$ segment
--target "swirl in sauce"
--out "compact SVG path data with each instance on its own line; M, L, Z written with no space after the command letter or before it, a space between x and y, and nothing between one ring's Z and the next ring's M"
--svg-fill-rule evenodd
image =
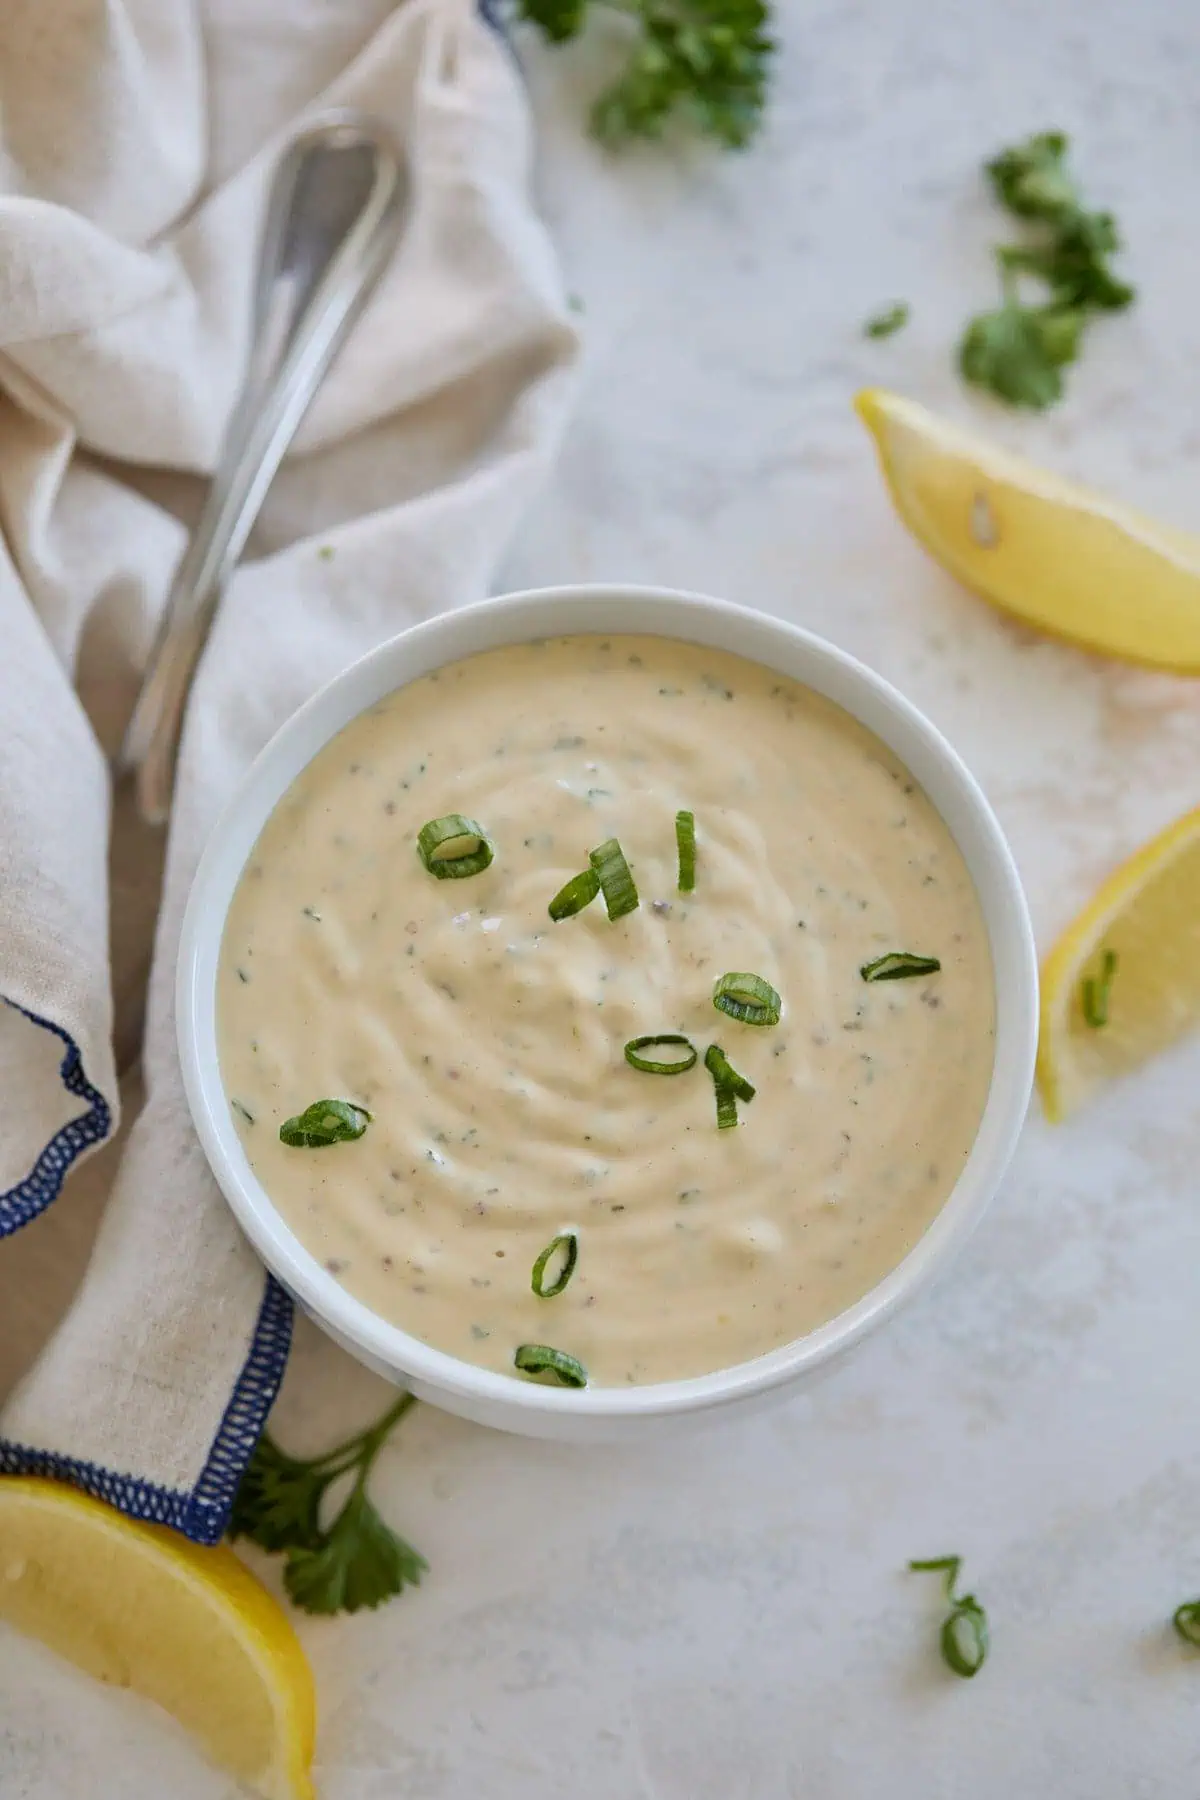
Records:
M798 1338L856 1302L904 1258L946 1200L978 1131L993 1064L993 975L977 896L946 826L903 766L864 728L829 702L751 662L669 640L579 636L480 654L412 683L351 723L304 770L266 824L234 897L223 938L218 997L222 1076L251 1166L298 1238L376 1313L457 1357L510 1374L517 1344L546 1341L581 1359L594 1384L649 1383L730 1366ZM681 1077L641 1075L622 1056L631 1037L686 1032L701 1054L715 1040L758 1091L735 1130L716 1130L713 1084L702 1062ZM638 911L610 924L602 900L554 925L546 905L597 844L617 836L642 896ZM483 822L497 849L491 868L468 880L436 880L421 867L414 840L425 821L457 811ZM314 1152L281 1145L280 1122L322 1096L345 1097L374 1115L361 1139ZM735 1023L712 1008L713 980L727 970L754 970L783 996L783 1019L771 1030ZM531 1292L531 1265L558 1231L579 1233L579 1265L567 1289L550 1301ZM938 956L941 973L917 980L864 984L859 965L894 948ZM675 811L696 814L696 891L676 892Z

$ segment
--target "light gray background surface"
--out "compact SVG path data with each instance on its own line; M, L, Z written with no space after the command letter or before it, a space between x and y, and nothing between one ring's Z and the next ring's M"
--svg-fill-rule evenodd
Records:
M646 1449L585 1452L508 1440L425 1410L406 1422L377 1479L383 1509L429 1556L427 1584L376 1615L304 1627L324 1702L318 1776L327 1800L958 1800L1125 1800L1200 1792L1200 1668L1165 1629L1174 1604L1200 1587L1200 1180L1200 1043L1193 1043L1056 1132L1034 1112L1003 1195L952 1275L818 1391L760 1417ZM894 521L850 397L860 384L890 384L992 430L1036 459L1110 489L1175 523L1200 529L1200 12L1171 0L966 4L943 0L784 0L774 114L761 142L743 158L639 154L608 162L580 137L577 119L597 68L583 52L529 59L541 123L541 188L591 335L586 391L557 476L505 574L504 585L612 578L695 586L774 611L826 634L895 680L947 732L980 777L1012 837L1043 949L1116 859L1200 797L1200 694L1192 684L1103 664L1014 629L935 570ZM977 178L982 158L1030 129L1071 130L1089 194L1119 214L1139 305L1093 331L1066 404L1044 419L1012 417L964 394L950 352L965 316L992 296L988 246L1004 228ZM171 1793L179 1800L222 1800L229 1790L140 1702L99 1692L39 1651L0 1631L0 1689L18 1729L0 1769L2 1800ZM907 1558L956 1550L992 1617L994 1655L973 1685L945 1676L935 1656L936 1586L902 1572ZM283 1405L315 1444L381 1398L371 1377L321 1357L302 1336ZM860 322L896 296L913 304L913 325L890 343L864 342ZM18 1776L23 1741L38 1745L42 1776ZM50 1223L25 1254L61 1257Z

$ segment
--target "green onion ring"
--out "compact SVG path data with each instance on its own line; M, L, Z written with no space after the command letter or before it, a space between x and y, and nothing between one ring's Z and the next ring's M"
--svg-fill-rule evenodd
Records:
M533 1266L531 1280L532 1291L540 1298L552 1298L564 1291L574 1272L578 1259L578 1235L571 1230L558 1234L540 1253ZM544 1284L545 1271L552 1257L560 1250L566 1250L565 1259L561 1270L548 1286Z
M727 1089L737 1098L749 1103L755 1096L756 1088L729 1063L720 1046L714 1043L707 1049L704 1059L705 1068L712 1074L717 1090Z
M562 887L549 904L548 910L550 918L556 922L576 914L582 910L595 899L600 890L600 880L594 869L590 868L574 876Z
M536 1344L523 1344L515 1351L513 1359L516 1368L529 1375L552 1374L562 1386L579 1389L586 1388L588 1384L587 1372L581 1362L573 1356L549 1346Z
M285 1120L279 1129L279 1139L290 1147L316 1148L327 1147L339 1142L356 1140L363 1135L373 1115L365 1108L342 1099L324 1099L313 1103L302 1113Z
M667 1033L642 1036L629 1041L624 1046L624 1058L633 1068L642 1072L659 1075L675 1075L691 1069L698 1061L698 1052L685 1035L677 1033ZM688 1053L687 1059L665 1061L644 1057L640 1053L643 1049L659 1045L686 1046Z
M1194 1600L1181 1604L1172 1615L1172 1624L1181 1640L1193 1647L1200 1648L1200 1601Z
M950 1610L943 1622L939 1640L943 1660L954 1673L965 1678L973 1678L983 1665L989 1651L989 1631L986 1613L974 1594L958 1595L955 1591L962 1560L961 1556L952 1555L935 1558L909 1561L909 1571L942 1574L944 1591Z
M678 890L682 893L693 892L695 887L695 815L689 810L679 810L675 817L675 827L678 857Z
M915 978L938 973L942 966L937 958L896 951L887 953L861 966L860 973L863 980L867 982Z
M627 861L617 839L610 838L589 853L590 864L598 879L603 892L609 919L614 921L638 908L639 902L638 892Z
M943 1659L953 1672L964 1678L973 1678L979 1671L986 1659L989 1647L989 1638L986 1614L973 1596L964 1596L944 1620L940 1636L940 1646Z
M729 972L718 978L713 990L713 1004L719 1010L738 1021L760 1027L777 1025L781 1016L782 1004L779 994L770 984L757 974L745 972Z
M492 862L494 851L486 832L478 822L459 814L450 814L427 822L418 833L417 842L418 853L425 869L439 879L459 879L476 875L486 869Z

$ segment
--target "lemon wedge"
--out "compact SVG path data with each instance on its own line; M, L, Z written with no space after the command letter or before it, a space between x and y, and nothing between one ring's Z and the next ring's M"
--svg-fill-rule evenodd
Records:
M1043 964L1038 1079L1047 1115L1057 1121L1081 1104L1106 1082L1136 1067L1200 1022L1200 807L1174 823L1117 869L1054 946Z
M0 1476L0 1617L102 1681L129 1688L161 1705L195 1736L211 1758L269 1800L312 1800L311 1767L316 1707L311 1672L288 1618L276 1601L227 1547L204 1549L159 1526L132 1522L107 1506L57 1482Z
M1097 652L1176 672L1200 672L1200 539L1161 526L1126 507L1036 467L941 418L913 401L883 390L865 390L855 397L856 408L872 435L896 511L928 552L967 587L1024 623Z

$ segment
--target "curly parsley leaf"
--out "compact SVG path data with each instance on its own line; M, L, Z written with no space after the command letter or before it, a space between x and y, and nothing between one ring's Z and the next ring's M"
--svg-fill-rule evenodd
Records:
M970 320L959 347L959 364L965 378L1009 403L1039 409L1053 404L1064 393L1062 370L1077 359L1085 327L1096 313L1128 308L1136 291L1114 273L1108 262L1121 246L1113 215L1086 209L1068 161L1069 141L1063 132L1043 132L1002 153L985 166L998 199L1031 229L1028 241L996 248L1002 291L1002 306ZM1022 278L1032 279L1044 290L1032 301L1024 299L1019 288Z
M371 1428L311 1460L285 1454L266 1433L258 1444L235 1497L228 1533L232 1540L244 1535L267 1551L285 1554L284 1584L295 1604L308 1611L325 1613L373 1607L417 1582L427 1566L422 1557L384 1523L366 1493L366 1483L378 1452L399 1419L416 1401L406 1393ZM322 1506L326 1492L340 1478L353 1474L351 1493L327 1529L321 1523Z
M729 148L743 148L761 123L774 43L767 30L770 14L767 0L608 0L635 28L627 66L596 100L590 124L597 138L614 146L634 138L659 138L670 121L680 120ZM519 16L540 29L551 42L561 43L576 35L584 23L589 0L518 0Z

